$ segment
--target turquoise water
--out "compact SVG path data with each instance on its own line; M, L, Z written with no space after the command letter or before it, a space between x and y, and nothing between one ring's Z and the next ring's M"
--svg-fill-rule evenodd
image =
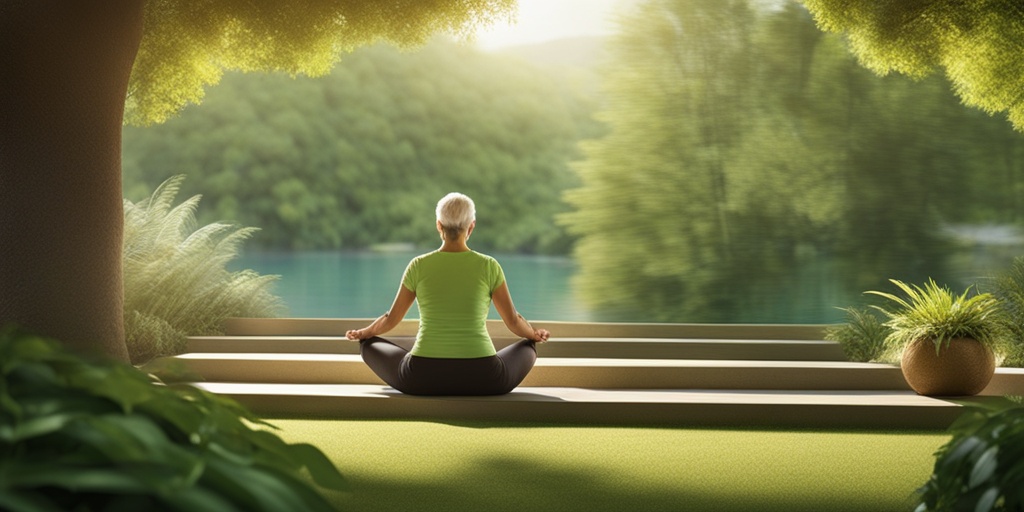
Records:
M262 274L282 275L273 291L288 304L287 316L313 318L369 318L378 316L388 309L398 289L403 272L409 260L421 251L379 252L353 252L323 251L319 252L246 252L229 266L233 270L250 268ZM748 287L744 292L742 305L731 320L735 323L835 323L843 320L844 314L836 308L861 304L865 298L861 292L839 289L840 271L833 261L817 261L797 266L786 280L787 286ZM648 318L608 317L589 311L574 298L571 283L577 267L571 258L510 254L492 254L502 264L516 308L530 320L583 321L654 321ZM974 245L964 247L949 256L948 275L934 277L960 290L1008 266L1023 248ZM406 317L419 318L415 305ZM689 322L715 321L702 318L691 318ZM493 307L489 318L499 318ZM879 287L888 283L879 278Z
M409 260L420 252L268 252L243 254L231 265L232 269L250 268L262 274L282 275L273 291L284 299L289 309L286 316L314 318L347 317L376 317L388 310L398 289L403 272ZM593 320L585 309L573 299L569 281L576 270L571 258L557 257L492 254L502 265L515 305L526 318L535 320L586 321ZM415 305L406 318L419 318ZM492 305L491 318L499 318Z

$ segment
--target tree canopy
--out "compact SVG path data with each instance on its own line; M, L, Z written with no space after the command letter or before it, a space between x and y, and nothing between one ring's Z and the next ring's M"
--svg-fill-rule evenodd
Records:
M326 74L344 53L378 41L386 41L402 47L424 44L434 33L446 33L467 36L478 26L513 17L516 0L404 0L370 1L306 0L299 2L256 2L237 0L198 2L191 0L150 0L145 3L144 31L129 83L125 117L126 123L144 125L166 121L188 103L197 103L204 97L204 88L219 81L225 70L252 71L279 71L293 75L303 74L317 76Z
M935 0L867 1L849 0L805 0L804 3L822 29L846 34L850 48L864 66L881 75L895 71L918 79L941 69L965 104L979 108L989 113L1006 112L1011 123L1019 130L1024 131L1024 96L1021 92L1024 77L1024 5L1015 0L998 0L967 2L951 2Z

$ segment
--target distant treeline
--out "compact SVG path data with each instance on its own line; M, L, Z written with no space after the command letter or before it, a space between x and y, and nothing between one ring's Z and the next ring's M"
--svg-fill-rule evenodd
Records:
M410 243L428 247L438 243L433 216L435 202L447 192L461 190L477 202L479 228L472 237L476 248L496 251L568 254L572 241L552 219L567 208L560 195L578 182L568 163L579 156L576 141L601 135L601 125L592 119L594 99L518 59L487 54L450 42L438 41L418 51L404 53L386 46L366 48L345 57L329 77L314 78L259 74L232 74L210 90L203 104L160 126L124 129L124 195L136 201L171 175L186 174L183 195L203 194L199 222L232 221L262 229L247 246L288 249L364 248L379 243Z
M649 0L621 20L620 32L608 44L612 58L601 74L606 105L599 118L609 123L609 135L585 144L585 158L578 166L583 186L569 196L576 210L565 219L579 239L576 252L581 269L577 282L582 295L604 318L669 321L754 322L783 318L793 321L819 321L868 289L887 289L889 277L920 283L928 276L960 287L949 267L952 243L942 226L959 223L1020 223L1024 217L1024 138L1005 121L960 105L941 76L915 82L899 76L878 77L859 66L840 37L822 33L799 2L759 9L765 3L742 0Z

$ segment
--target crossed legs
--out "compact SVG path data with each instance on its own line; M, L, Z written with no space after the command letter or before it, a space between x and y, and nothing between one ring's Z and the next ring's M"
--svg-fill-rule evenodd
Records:
M537 356L534 342L524 339L505 347L494 356L470 359L430 358L413 356L405 349L383 338L375 337L360 342L360 352L363 360L379 377L392 387L404 393L415 395L495 395L506 394L519 385L533 367Z

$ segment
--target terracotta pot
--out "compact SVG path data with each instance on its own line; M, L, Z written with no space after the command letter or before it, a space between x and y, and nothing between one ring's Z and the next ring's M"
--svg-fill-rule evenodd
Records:
M957 338L942 346L937 355L933 340L919 340L910 344L904 349L901 360L901 368L904 376L911 388L919 394L931 396L969 396L978 394L987 386L995 372L995 362L993 352L988 347L973 339L965 338Z

